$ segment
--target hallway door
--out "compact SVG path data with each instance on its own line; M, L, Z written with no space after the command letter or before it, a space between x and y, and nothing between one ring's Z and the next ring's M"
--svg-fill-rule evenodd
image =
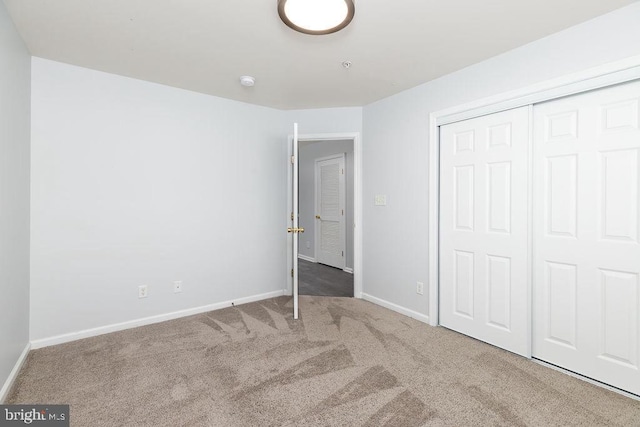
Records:
M338 155L315 160L316 206L316 213L315 217L316 225L315 230L316 262L341 269L345 269L345 248L346 244L345 215L345 155L343 153Z

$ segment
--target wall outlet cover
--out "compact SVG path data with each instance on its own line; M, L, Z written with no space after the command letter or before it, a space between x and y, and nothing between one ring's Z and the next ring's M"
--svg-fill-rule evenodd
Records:
M148 286L146 285L142 285L138 287L138 297L141 298L146 298L148 295Z

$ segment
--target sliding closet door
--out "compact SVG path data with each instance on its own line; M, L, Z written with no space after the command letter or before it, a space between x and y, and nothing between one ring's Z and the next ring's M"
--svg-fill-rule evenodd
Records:
M528 106L448 125L441 127L440 206L440 323L446 327L516 353L528 356L530 345L528 322L530 314L527 288L528 278L527 248L528 214L528 187L527 183L529 130L528 123L529 111Z
M534 106L534 283L533 356L540 359L636 394L640 394L640 292L639 193L640 129L640 82L635 82L541 104Z

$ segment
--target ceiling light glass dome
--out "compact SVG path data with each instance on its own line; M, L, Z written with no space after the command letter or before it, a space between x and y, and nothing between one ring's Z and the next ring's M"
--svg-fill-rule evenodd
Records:
M355 11L355 7L352 0L278 0L278 12L281 18L286 25L295 30L303 33L317 35L329 34L340 30L347 26L353 18Z

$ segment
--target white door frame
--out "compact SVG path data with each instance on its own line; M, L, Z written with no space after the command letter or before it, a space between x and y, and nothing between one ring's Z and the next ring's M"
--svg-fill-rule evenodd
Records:
M345 186L346 175L344 175L344 170L346 167L346 157L345 152L324 157L314 159L314 216L319 214L319 209L318 202L319 194L318 190L321 183L319 175L320 171L317 163L328 160L341 159L343 164L342 177L342 182L339 186L339 194L340 204L343 210L342 218L340 225L341 240L340 243L343 251L342 264L340 268L344 270L346 266L346 217L343 211L346 210L346 184ZM314 230L314 251L316 262L318 257L320 242L320 228L318 225L318 221L315 221Z
M354 231L353 254L354 298L362 298L363 291L362 286L362 253L363 251L362 240L362 150L361 137L359 132L346 132L344 133L308 134L299 134L297 139L301 142L304 141L321 141L325 142L351 140L353 141L354 169L354 176L353 180L354 190ZM287 287L284 291L286 295L291 295L292 291L292 279L288 275L287 282ZM286 223L290 223L291 201L288 199L288 205ZM292 186L291 168L288 168L288 185ZM292 261L288 259L287 272L292 268ZM288 142L290 148L293 135L289 135ZM292 153L290 151L287 158L291 157Z
M634 80L640 79L640 54L620 61L613 62L572 74L462 105L430 113L429 118L428 164L429 168L428 200L429 248L428 264L429 272L429 324L436 327L439 323L439 193L440 188L439 179L440 146L439 127L442 125L493 113L542 102ZM529 274L529 294L531 297L531 274ZM530 201L529 212L533 207Z

